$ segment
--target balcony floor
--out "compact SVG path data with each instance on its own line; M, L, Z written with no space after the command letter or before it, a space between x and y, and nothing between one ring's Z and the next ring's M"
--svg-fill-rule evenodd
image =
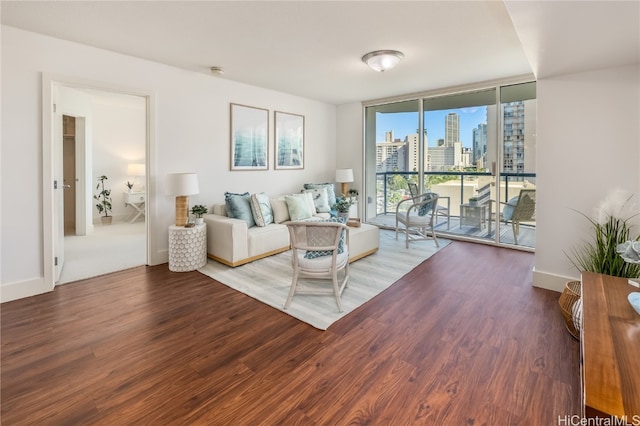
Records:
M476 238L487 240L494 241L495 237L495 228L496 222L492 220L492 230L491 235L488 235L486 226L482 229L476 227L464 226L460 226L460 218L453 215L450 219L450 226L448 230L446 220L439 217L437 226L435 228L437 235L453 238L457 236ZM520 233L517 246L522 247L535 248L535 224L520 224ZM379 215L367 222L383 228L394 229L395 225L395 213L385 214ZM500 222L500 243L514 245L514 238L511 223L507 224Z

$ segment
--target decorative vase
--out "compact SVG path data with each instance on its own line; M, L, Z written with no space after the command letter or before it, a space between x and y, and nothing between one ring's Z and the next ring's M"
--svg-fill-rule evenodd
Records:
M349 212L338 212L338 217L344 218L347 219L349 218Z
M204 221L203 217L199 217L195 218L195 223L196 225L200 225L204 223Z

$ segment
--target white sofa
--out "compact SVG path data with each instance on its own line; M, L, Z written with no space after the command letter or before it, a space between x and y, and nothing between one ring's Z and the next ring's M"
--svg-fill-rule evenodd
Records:
M226 207L225 203L213 205L212 213L203 215L204 221L207 226L207 252L208 257L224 264L234 267L268 256L289 250L290 244L288 229L284 223L290 219L286 210L286 204L283 196L269 197L273 210L275 223L271 223L266 226L249 226L247 222L243 220L227 217ZM330 217L330 213L315 213L309 220L322 220Z

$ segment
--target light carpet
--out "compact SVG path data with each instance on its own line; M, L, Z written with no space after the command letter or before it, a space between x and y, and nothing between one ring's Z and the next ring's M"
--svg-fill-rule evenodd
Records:
M234 268L222 264L211 260L198 271L222 283L255 299L271 306L319 329L325 330L333 323L379 294L439 250L432 240L410 242L409 250L405 248L404 238L400 235L396 241L393 231L380 230L380 246L377 252L350 264L350 277L348 285L342 295L343 313L338 312L335 298L332 294L324 295L295 295L289 308L284 311L283 306L290 288L292 275L291 258L291 251L272 256ZM449 244L449 240L439 239L440 249Z

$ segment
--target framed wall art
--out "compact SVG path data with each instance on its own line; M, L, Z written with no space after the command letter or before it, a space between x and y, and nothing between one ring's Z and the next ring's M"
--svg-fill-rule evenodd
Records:
M269 111L266 109L231 103L230 106L230 113L231 123L230 127L231 151L231 170L268 170L268 131Z
M274 116L275 124L275 169L304 169L304 143L305 129L304 116L300 115L276 111Z

